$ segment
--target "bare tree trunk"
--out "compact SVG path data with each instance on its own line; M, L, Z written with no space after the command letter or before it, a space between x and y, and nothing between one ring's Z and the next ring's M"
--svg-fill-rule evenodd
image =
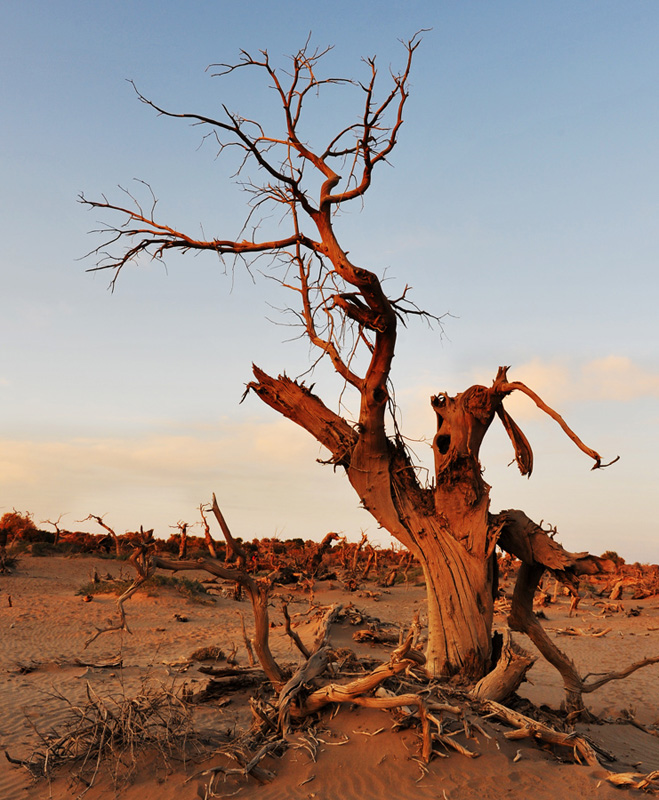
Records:
M471 555L450 537L443 539L426 537L423 550L415 554L422 564L426 584L428 607L428 644L426 652L426 669L431 676L443 676L461 673L466 679L477 680L483 677L490 668L491 642L491 628L493 615L492 572L491 560L486 562Z
M485 414L490 420L500 399L480 386L440 405L442 416L438 415L442 436L436 444L437 485L433 491L422 489L418 483L404 447L386 441L376 446L364 430L358 440L354 430L327 408L307 389L283 377L275 379L256 369L257 382L250 385L265 402L307 429L334 452L336 462L346 467L348 478L362 500L364 506L380 524L410 549L422 564L428 593L429 637L426 668L431 676L439 677L459 673L472 680L479 680L490 668L491 628L493 613L493 555L497 532L490 530L488 512L488 486L483 482L477 452L488 425L478 421ZM363 416L368 419L380 413L374 409ZM379 429L376 425L372 435L377 438Z
M178 553L178 558L183 559L187 558L187 531L188 525L186 522L180 521L177 525L177 527L180 532L180 539Z
M117 558L121 558L122 552L120 540L115 531L105 523L102 517L94 514L89 514L88 517L80 521L94 520L109 533L113 540L115 545L115 553Z
M204 529L205 542L208 550L211 557L215 559L217 558L217 553L215 543L211 534L209 525L205 513L206 510L203 503L199 505L199 509Z

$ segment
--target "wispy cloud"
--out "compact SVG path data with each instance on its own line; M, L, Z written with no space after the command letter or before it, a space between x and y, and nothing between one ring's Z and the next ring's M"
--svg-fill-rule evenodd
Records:
M358 502L343 476L334 476L333 470L314 464L327 455L306 433L285 419L218 426L212 433L202 427L130 438L106 437L43 441L0 440L0 483L3 487L3 500L7 505L34 512L37 521L68 511L67 524L71 526L90 513L109 513L117 530L132 529L143 521L163 531L180 517L196 519L195 509L215 491L239 530L271 535L276 529L290 529L294 534L311 536L327 532L323 528L357 529ZM363 526L371 523L363 513L358 517Z
M584 383L591 385L602 399L613 400L625 402L644 397L659 397L659 373L647 371L626 357L611 356L588 363L583 370Z
M603 401L626 403L648 397L659 397L659 373L647 369L627 357L612 355L580 364L564 360L544 361L537 359L510 370L510 379L522 381L553 407L564 407L577 403ZM528 400L513 395L507 403L519 413L524 413L524 409L529 407Z

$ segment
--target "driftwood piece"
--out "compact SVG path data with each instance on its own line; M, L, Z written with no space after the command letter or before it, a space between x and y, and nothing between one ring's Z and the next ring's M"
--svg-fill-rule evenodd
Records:
M526 738L531 738L555 745L571 748L577 761L582 761L591 766L601 766L593 748L584 738L572 733L564 733L500 704L494 701L486 701L483 706L486 712L501 719L517 730L504 733L507 739L516 740Z
M305 664L300 667L282 689L279 696L278 703L279 728L284 736L288 735L291 729L290 722L290 706L305 686L325 671L329 662L329 647L322 647L308 658Z
M328 644L331 625L337 621L343 608L342 604L337 603L328 608L322 619L319 623L312 650L315 652Z
M373 690L385 680L415 665L412 660L405 658L401 660L393 660L387 663L379 665L375 670L346 684L330 684L319 689L308 696L300 708L301 717L316 712L331 702L351 702L354 698Z
M262 682L267 679L264 671L259 668L245 668L236 666L220 667L215 667L203 665L197 669L201 673L221 678L225 677L238 676L253 677Z
M123 667L123 659L119 658L105 662L87 662L77 658L72 659L76 665L82 667L86 667L94 669L115 669Z
M536 657L532 656L513 640L510 630L506 630L501 655L494 669L478 682L470 693L473 698L480 700L492 700L501 702L514 693L525 679L527 673L536 661Z
M252 670L254 671L238 672L233 675L227 674L216 677L212 677L204 687L198 691L191 694L187 700L191 703L202 703L217 697L221 697L230 693L261 684L266 680L265 674L260 670ZM201 672L207 673L213 668L200 668Z
M641 773L632 772L622 773L615 773L608 775L606 779L611 783L617 786L624 786L644 791L650 789L659 790L659 771L654 771L645 775Z
M357 642L362 643L385 644L399 644L399 634L394 632L381 630L382 629L363 629L353 633L353 639Z
M552 629L557 635L574 636L587 636L593 638L600 638L611 632L612 628L594 629L590 626L586 629L582 628L575 628L571 626L567 626L566 628L558 628Z

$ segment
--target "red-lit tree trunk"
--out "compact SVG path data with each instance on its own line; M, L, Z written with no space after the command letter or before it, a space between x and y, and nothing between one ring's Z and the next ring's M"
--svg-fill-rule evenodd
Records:
M429 633L427 668L432 675L462 674L469 679L481 678L490 666L493 596L495 531L490 528L488 510L488 486L482 481L478 459L478 446L501 401L501 393L476 386L456 398L434 398L433 402L441 422L434 446L436 454L436 485L434 489L422 488L403 447L387 439L379 453L370 447L368 438L358 433L305 388L285 377L273 378L255 368L256 381L249 385L265 402L309 431L332 452L335 463L344 467L365 508L390 532L414 553L423 567L428 593Z

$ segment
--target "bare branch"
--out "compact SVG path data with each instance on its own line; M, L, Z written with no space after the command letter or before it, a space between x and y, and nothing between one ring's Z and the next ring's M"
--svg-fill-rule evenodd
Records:
M594 469L604 468L611 465L619 460L619 456L606 464L601 463L602 459L599 453L585 445L581 439L572 430L558 413L544 402L536 393L524 384L518 381L508 382L506 374L508 367L500 367L492 389L503 396L516 390L520 391L530 397L538 408L555 420L566 434L577 446L583 452L595 461Z

